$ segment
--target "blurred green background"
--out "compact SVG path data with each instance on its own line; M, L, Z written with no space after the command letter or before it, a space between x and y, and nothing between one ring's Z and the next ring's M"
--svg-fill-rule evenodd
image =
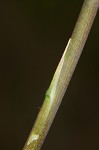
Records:
M70 37L74 27L80 11L81 7L83 3L83 0L76 0L74 1L66 0L15 0L13 1L9 0L4 1L0 2L0 150L21 150L28 136L36 117L43 102L45 92L49 85L55 70L65 48L67 42ZM99 150L99 13L98 13L80 59L62 103L49 133L41 150Z

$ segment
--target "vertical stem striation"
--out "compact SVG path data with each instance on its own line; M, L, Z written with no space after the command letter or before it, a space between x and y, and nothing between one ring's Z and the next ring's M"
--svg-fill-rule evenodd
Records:
M72 75L73 73L82 51L87 38L93 22L97 12L99 5L99 0L85 0L85 1L81 10L79 17L72 35L65 50L60 62L57 68L51 83L50 86L45 95L45 99L41 109L39 113L33 128L25 145L23 149L24 150L38 150L40 149L45 138L52 123L56 113L59 107L63 97L65 93Z

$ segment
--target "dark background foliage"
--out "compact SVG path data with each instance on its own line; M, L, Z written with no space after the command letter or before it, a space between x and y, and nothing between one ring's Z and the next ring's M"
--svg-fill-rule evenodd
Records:
M80 11L81 7L83 3L83 0L76 0L74 1L66 0L15 0L13 1L9 0L4 1L0 2L0 150L21 150L25 142L30 131L41 106L44 98L44 94L48 87L58 63L61 57L67 42L70 37L74 27ZM60 108L49 133L43 146L42 150L99 150L99 13L96 18L80 59L62 103Z

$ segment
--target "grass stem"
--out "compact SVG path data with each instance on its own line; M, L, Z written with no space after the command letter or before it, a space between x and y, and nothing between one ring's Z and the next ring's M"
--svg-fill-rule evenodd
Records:
M39 150L41 147L52 123L64 95L68 86L69 82L71 78L80 56L84 46L90 30L95 17L99 6L99 0L85 0L82 8L77 22L72 35L70 39L69 40L68 44L61 59L54 75L51 83L45 95L45 99L41 109L39 113L33 128L31 131L31 132L23 149L24 150Z

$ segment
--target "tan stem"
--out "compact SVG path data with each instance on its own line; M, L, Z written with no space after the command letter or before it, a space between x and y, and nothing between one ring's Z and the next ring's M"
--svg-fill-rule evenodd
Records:
M65 93L72 75L73 73L82 51L84 46L90 30L95 17L99 6L99 0L85 0L85 1L81 10L79 17L72 35L69 41L64 53L58 66L55 73L50 86L45 95L45 99L41 109L39 113L33 128L25 145L23 149L24 150L38 150L40 149L45 138L52 123L56 113L59 107L63 97Z

